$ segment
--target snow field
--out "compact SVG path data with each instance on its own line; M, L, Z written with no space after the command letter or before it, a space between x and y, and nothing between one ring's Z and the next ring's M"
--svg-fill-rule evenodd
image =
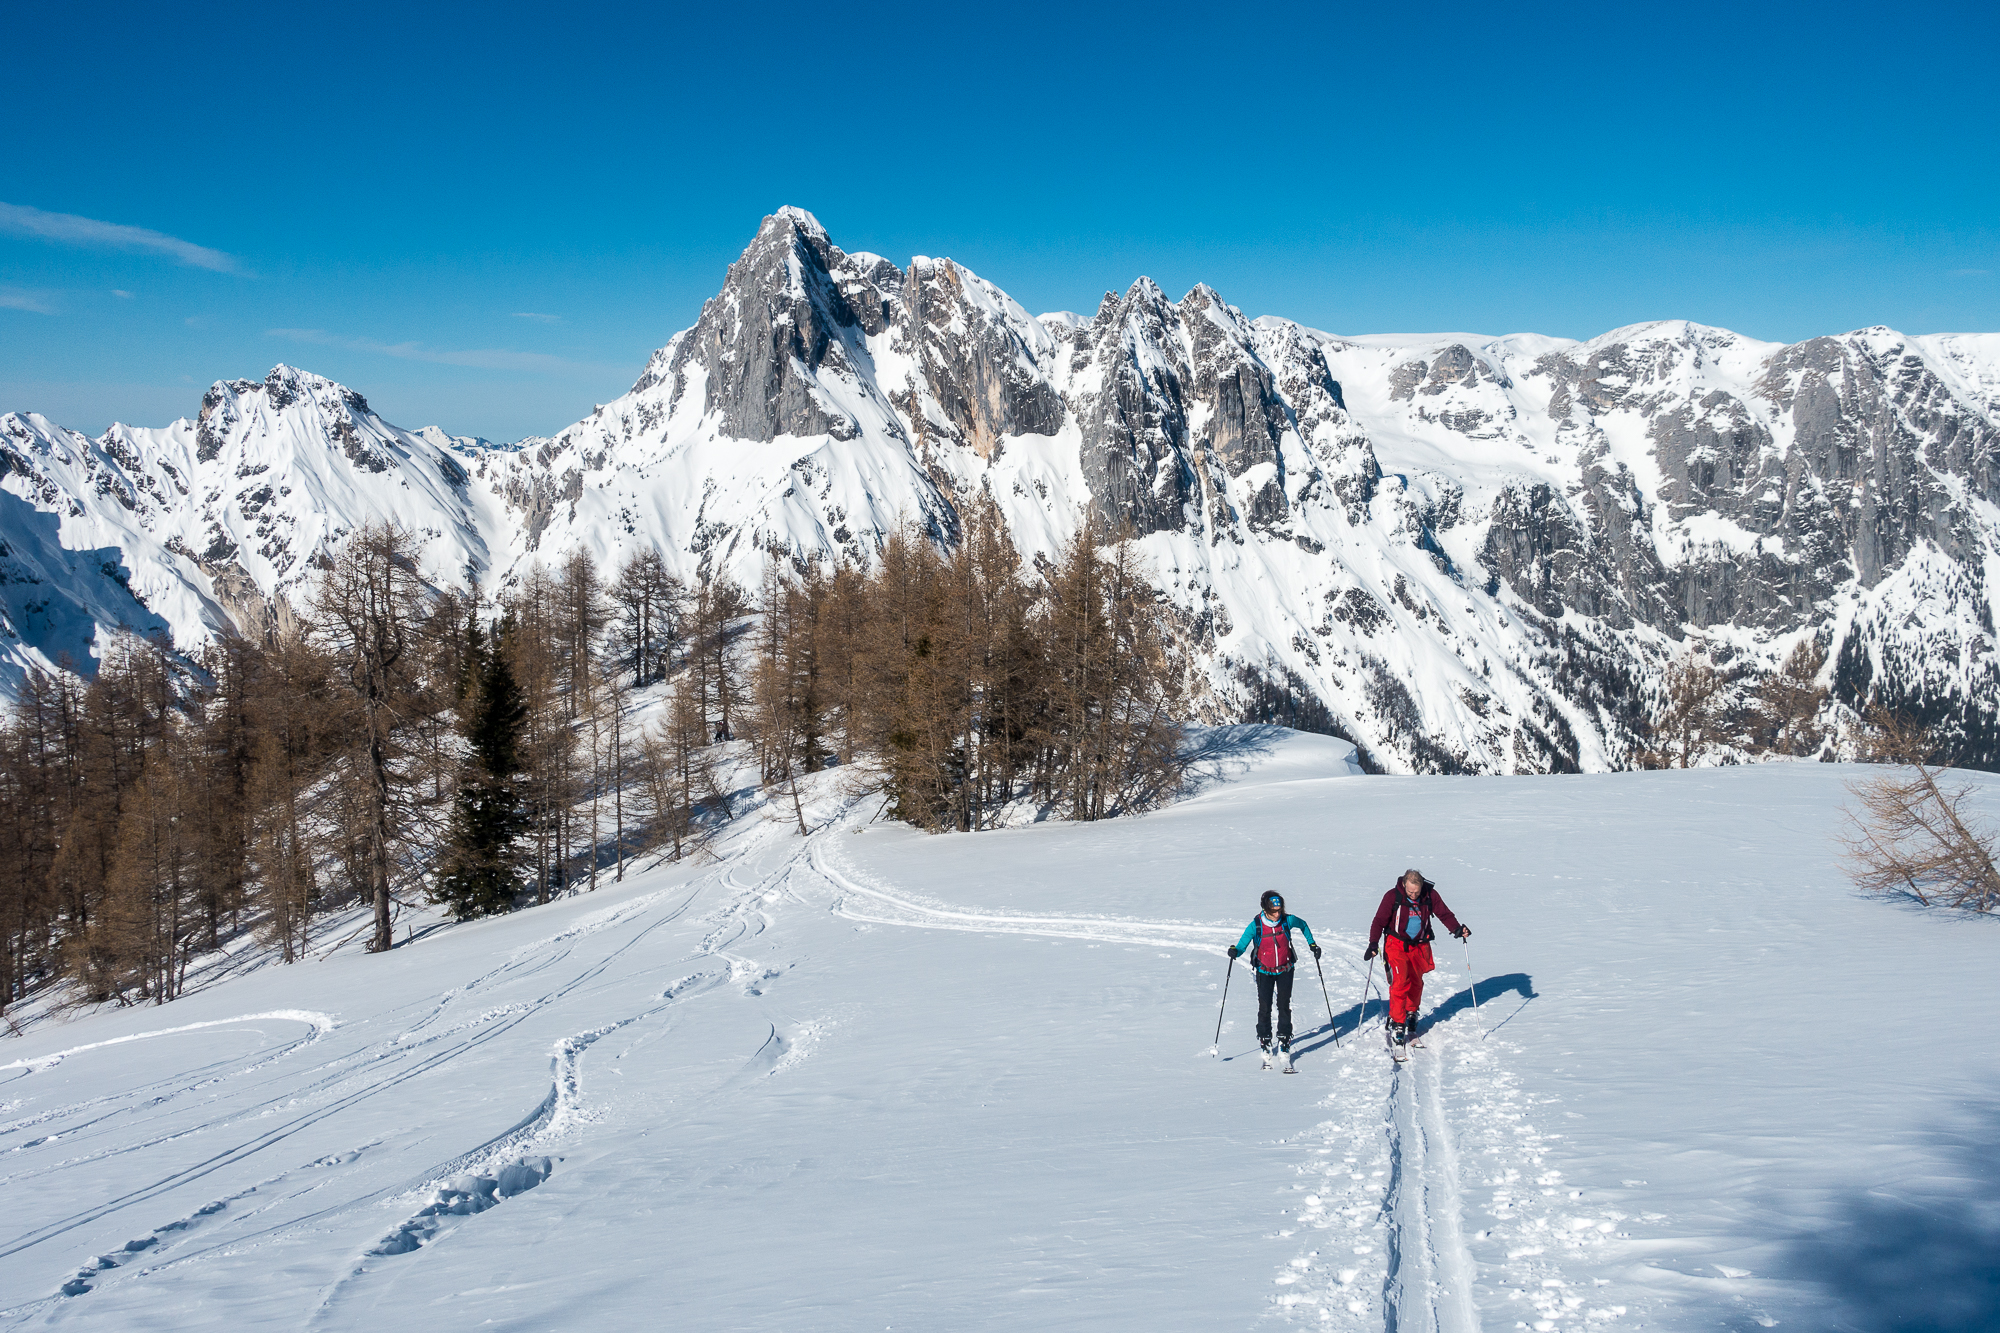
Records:
M760 1329L1250 1327L1272 1320L1329 1329L1879 1328L1886 1290L1928 1327L1980 1328L1994 1177L1970 1148L1999 1079L1991 926L1856 899L1839 879L1828 839L1846 771L1822 765L1550 779L1353 778L1341 743L1248 728L1232 734L1238 758L1189 801L1138 819L933 838L882 823L826 774L799 839L786 809L745 812L710 864L637 868L625 884L502 919L422 933L384 958L354 954L231 977L172 1006L30 1025L0 1068L0 1327L643 1327ZM1475 931L1470 955L1444 940L1427 986L1424 1047L1394 1067L1380 1039L1381 990L1360 1010L1362 933L1382 888L1415 863ZM1227 944L1273 885L1321 939L1337 1048L1314 971L1295 990L1297 1077L1259 1071L1247 977L1234 977L1218 1055L1210 1057ZM1940 976L1962 1034L1948 1061L1908 1039L1907 983Z

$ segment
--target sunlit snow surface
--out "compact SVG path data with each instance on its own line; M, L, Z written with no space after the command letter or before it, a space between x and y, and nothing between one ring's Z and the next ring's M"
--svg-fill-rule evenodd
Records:
M933 838L880 823L828 773L802 841L784 808L749 813L717 864L640 870L621 886L492 922L430 931L392 953L261 968L168 1006L39 1023L0 1044L0 1323L115 1328L1246 1329L1275 1319L1323 1329L1981 1328L2000 1320L1994 1285L2000 926L1856 899L1839 875L1831 838L1849 769L1818 765L1552 778L1356 778L1340 742L1241 729L1210 738L1221 777L1178 806L1138 819ZM1300 978L1298 1076L1259 1070L1246 976L1236 973L1218 1057L1209 1056L1226 945L1270 886L1316 928L1342 1033L1355 1021L1361 936L1379 893L1407 865L1423 868L1469 925L1481 1007L1473 1011L1461 947L1441 945L1424 1048L1398 1070L1372 1028L1332 1046L1317 978ZM2000 809L2000 779L1980 776L1986 810Z

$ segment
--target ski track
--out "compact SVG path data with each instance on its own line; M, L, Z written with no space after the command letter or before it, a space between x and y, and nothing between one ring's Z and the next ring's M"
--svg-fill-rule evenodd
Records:
M336 1215L429 1189L433 1199L417 1212L434 1225L416 1228L427 1241L438 1228L433 1219L469 1215L541 1183L554 1167L547 1159L520 1155L540 1140L567 1137L594 1117L580 1107L580 1058L589 1045L607 1032L656 1013L715 974L702 972L675 984L650 1009L599 1030L559 1040L551 1054L552 1085L540 1104L515 1126L409 1182L382 1188L244 1234L241 1224L325 1186L323 1180L247 1211L241 1202L287 1182L296 1172L281 1172L146 1233L77 1267L52 1296L0 1311L0 1317L17 1320L56 1301L84 1295L108 1274L135 1277L264 1244ZM276 1109L315 1099L319 1104L195 1164L0 1243L0 1256L30 1249L94 1221L146 1202L274 1146L312 1125L417 1076L437 1071L590 983L657 929L683 916L716 874L673 892L685 900L646 923L623 942L542 995L441 1024L453 1003L506 973L519 980L559 965L573 952L566 946L524 968L520 950L500 966L440 996L419 1021L380 1041L326 1063L304 1082L215 1120L34 1169L36 1176L183 1138L265 1119ZM159 1093L161 1082L0 1127L0 1135L113 1102L126 1103L79 1125L65 1126L16 1150L38 1147L125 1112L157 1106L202 1086L263 1069L281 1057L318 1040L336 1024L326 1015L279 1010L93 1043L32 1061L39 1069L81 1052L131 1040L261 1019L291 1018L312 1023L312 1033L227 1076L202 1078ZM544 943L566 943L633 917L632 903L586 919ZM310 1163L298 1170L344 1165L361 1156L359 1150ZM190 1242L219 1228L237 1232L191 1248ZM638 900L650 907L665 895L657 894ZM149 1261L144 1268L130 1268L139 1255ZM388 1239L410 1230L407 1222Z
M1462 1201L1456 1154L1441 1107L1442 1081L1440 1059L1448 1045L1441 1039L1392 1070L1387 1134L1391 1169L1385 1209L1388 1220L1389 1260L1384 1292L1384 1328L1390 1333L1476 1333L1480 1326L1470 1290L1477 1268L1462 1239L1460 1220Z
M860 882L853 868L834 865L838 853L824 850L830 843L824 841L809 850L808 866L836 890L833 911L844 918L876 924L962 931L985 934L1016 934L1211 952L1234 939L1240 928L1212 923L1095 916L1039 916L1017 913L975 913L923 903ZM850 896L863 898L894 915L875 915L852 910L845 901Z
M1386 1006L1371 998L1363 1025L1337 1048L1318 1046L1307 1069L1325 1068L1334 1088L1321 1104L1332 1115L1296 1141L1305 1149L1289 1193L1299 1202L1274 1239L1293 1239L1296 1251L1277 1271L1274 1313L1327 1330L1397 1333L1475 1333L1483 1328L1531 1329L1537 1332L1614 1329L1631 1313L1611 1281L1573 1282L1563 1269L1565 1259L1602 1267L1603 1247L1617 1243L1627 1212L1584 1205L1555 1164L1563 1136L1538 1131L1531 1118L1532 1101L1505 1061L1518 1047L1488 1031L1500 1019L1458 1009L1448 1021L1431 1023L1404 1065L1391 1064L1381 1032ZM1433 997L1449 996L1455 976L1441 970L1430 975Z
M47 1055L0 1065L0 1071L24 1069L31 1073L38 1072L58 1064L67 1057L88 1051L187 1032L271 1019L293 1021L306 1024L313 1030L305 1042L316 1040L337 1025L330 1015L313 1011L287 1009L255 1013L224 1019L199 1022L118 1037L73 1047Z

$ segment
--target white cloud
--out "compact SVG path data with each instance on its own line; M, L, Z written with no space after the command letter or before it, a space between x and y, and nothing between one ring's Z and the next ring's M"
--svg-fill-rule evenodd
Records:
M1989 275L1991 270L1978 268L1963 268L1950 271L1949 275L1955 277L1980 277Z
M54 306L46 295L10 286L0 286L0 308L47 314L56 313Z
M369 339L340 336L323 330L275 328L266 330L267 335L313 344L366 352L417 361L484 369L555 372L596 371L603 369L544 354L500 349L475 349L461 350L434 348L414 341L388 344Z
M552 324L559 324L564 322L563 317L552 314L529 312L514 312L511 317Z
M133 292L121 289L112 289L111 294L122 299L130 299L134 296Z
M243 272L238 260L231 255L149 229L65 214L47 212L28 206L0 203L0 232L29 236L67 245L109 248L162 254L182 264L222 272Z

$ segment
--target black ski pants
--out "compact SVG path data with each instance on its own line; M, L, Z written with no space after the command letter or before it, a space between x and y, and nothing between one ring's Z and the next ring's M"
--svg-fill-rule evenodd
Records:
M1282 1041L1289 1041L1293 1033L1291 1010L1291 997L1294 975L1290 968L1273 976L1260 971L1256 973L1259 1007L1257 1035L1260 1042L1268 1042L1272 1036L1272 1012L1274 996L1277 1009L1277 1036Z

